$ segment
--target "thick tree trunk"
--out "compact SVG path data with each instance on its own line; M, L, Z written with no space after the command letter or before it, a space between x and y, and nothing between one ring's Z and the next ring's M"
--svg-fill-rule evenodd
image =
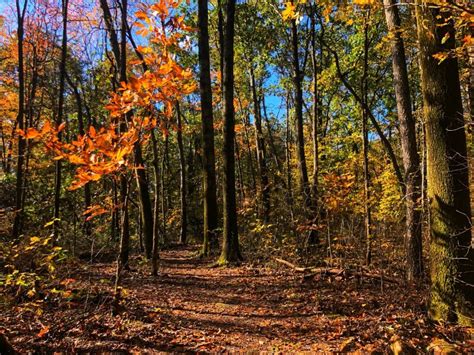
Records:
M224 189L223 193L224 221L224 226L222 250L219 260L219 264L226 264L230 262L237 262L242 259L239 246L238 233L236 203L235 174L235 151L234 144L235 134L234 92L234 27L235 5L236 0L227 0L226 7L225 17L224 51L223 65L224 117L223 168L224 172L223 177Z
M24 28L24 20L27 4L27 0L24 0L23 7L20 7L20 1L16 0L17 22L18 67L19 96L18 108L17 125L18 129L23 130L24 128L24 113L25 91L24 66L24 54L23 50ZM17 169L16 174L15 216L13 225L12 236L15 241L16 242L21 234L22 228L23 205L24 185L24 168L25 140L23 136L18 135Z
M255 130L256 140L258 173L260 185L259 190L261 198L263 223L268 223L269 221L270 206L269 185L266 157L266 152L263 132L262 127L262 122L260 104L257 93L255 77L253 68L251 65L250 71L251 87L254 111Z
M176 103L177 127L177 139L179 155L180 169L180 205L181 221L179 242L182 244L185 244L187 239L187 190L186 169L186 165L184 147L183 143L182 128L182 122L180 108L179 103Z
M412 113L412 108L404 44L401 34L401 23L396 0L384 0L384 5L386 21L388 29L393 36L391 46L392 55L393 77L397 106L403 162L405 173L405 181L406 191L405 195L406 213L406 232L405 241L407 265L407 277L408 281L412 281L421 277L423 272L422 247L421 212L420 206L421 188L420 161L417 149L415 120Z
M200 86L201 106L201 122L203 153L202 157L203 163L204 212L204 230L202 254L208 256L212 250L217 248L217 236L218 218L217 203L214 141L214 129L212 105L212 91L210 75L209 36L208 29L208 0L198 0L199 43Z
M471 215L466 141L457 57L449 57L440 64L432 55L455 47L455 35L453 25L448 12L440 10L438 6L417 0L416 12L422 87L426 128L428 194L431 225L430 261L431 287L429 310L430 317L435 320L457 322L461 324L472 325L474 304L474 256L471 244Z

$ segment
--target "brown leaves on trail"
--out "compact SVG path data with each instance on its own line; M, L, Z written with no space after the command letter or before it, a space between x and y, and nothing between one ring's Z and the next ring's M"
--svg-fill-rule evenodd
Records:
M112 317L110 310L114 270L114 264L98 264L80 268L74 279L66 278L60 283L75 294L74 302L60 302L51 307L45 302L42 316L12 310L0 313L0 321L9 331L11 341L21 351L47 350L88 351L122 351L139 353L156 351L181 352L260 351L282 352L315 351L338 352L358 351L365 352L385 352L398 348L425 351L430 344L438 346L437 339L447 339L457 351L465 350L469 345L466 331L459 327L435 326L425 318L423 290L400 288L395 285L387 285L382 293L379 283L373 280L339 279L329 276L312 280L304 279L292 270L262 267L209 268L206 260L192 259L194 250L187 248L162 252L161 275L157 278L152 277L134 261L131 266L136 270L125 275L124 284L123 313Z

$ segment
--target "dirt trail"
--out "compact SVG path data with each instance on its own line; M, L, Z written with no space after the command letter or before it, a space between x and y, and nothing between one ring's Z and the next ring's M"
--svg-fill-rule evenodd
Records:
M387 284L383 290L377 281L336 278L319 278L307 280L287 269L244 266L227 268L208 268L209 261L194 260L192 247L162 252L160 277L148 276L143 266L137 267L124 278L123 312L118 317L110 314L110 295L114 271L113 264L94 264L82 272L76 283L77 293L83 295L81 301L45 308L40 323L27 313L11 313L0 316L14 343L21 350L53 350L138 353L164 351L185 352L248 351L311 351L386 350L390 340L398 337L420 349L424 349L431 339L442 336L427 321L423 312L423 299L407 288L399 289ZM47 333L39 335L46 326Z

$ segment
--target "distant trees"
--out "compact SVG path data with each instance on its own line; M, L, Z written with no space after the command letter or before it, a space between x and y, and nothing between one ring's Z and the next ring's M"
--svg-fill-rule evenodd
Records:
M289 1L283 3L271 0L248 2L199 0L196 6L172 0L161 0L147 6L125 0L93 3L65 0L53 4L34 0L15 0L16 30L1 27L0 62L1 167L0 187L7 192L0 204L14 207L12 239L18 241L41 226L64 247L92 259L101 253L119 252L119 276L129 263L129 254L138 251L151 261L152 274L159 274L159 247L173 242L202 243L199 257L216 256L218 265L242 261L242 251L267 256L269 252L329 265L343 259L380 269L403 254L407 281L423 281L423 225L430 231L431 318L468 324L472 305L473 266L468 166L469 144L462 115L461 93L458 58L470 50L472 17L455 3L417 1L413 15L396 0L339 2ZM93 22L75 21L81 10L96 17ZM415 17L418 42L403 40L412 32ZM89 35L98 45L81 43ZM421 174L427 161L427 179ZM84 187L79 193L68 191ZM405 243L397 236L405 234Z

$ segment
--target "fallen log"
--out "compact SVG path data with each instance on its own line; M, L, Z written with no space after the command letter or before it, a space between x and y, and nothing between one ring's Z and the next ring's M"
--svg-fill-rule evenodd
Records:
M275 258L275 262L276 261L287 266L291 268L297 272L305 273L304 279L308 279L317 275L322 274L334 276L339 276L343 275L364 278L377 279L382 281L390 283L399 284L399 280L394 278L384 276L384 275L367 272L362 272L345 268L329 267L301 267L283 259Z
M295 271L302 272L306 272L311 270L313 268L303 267L299 267L285 260L277 258L275 258L276 261L289 267L295 270Z

